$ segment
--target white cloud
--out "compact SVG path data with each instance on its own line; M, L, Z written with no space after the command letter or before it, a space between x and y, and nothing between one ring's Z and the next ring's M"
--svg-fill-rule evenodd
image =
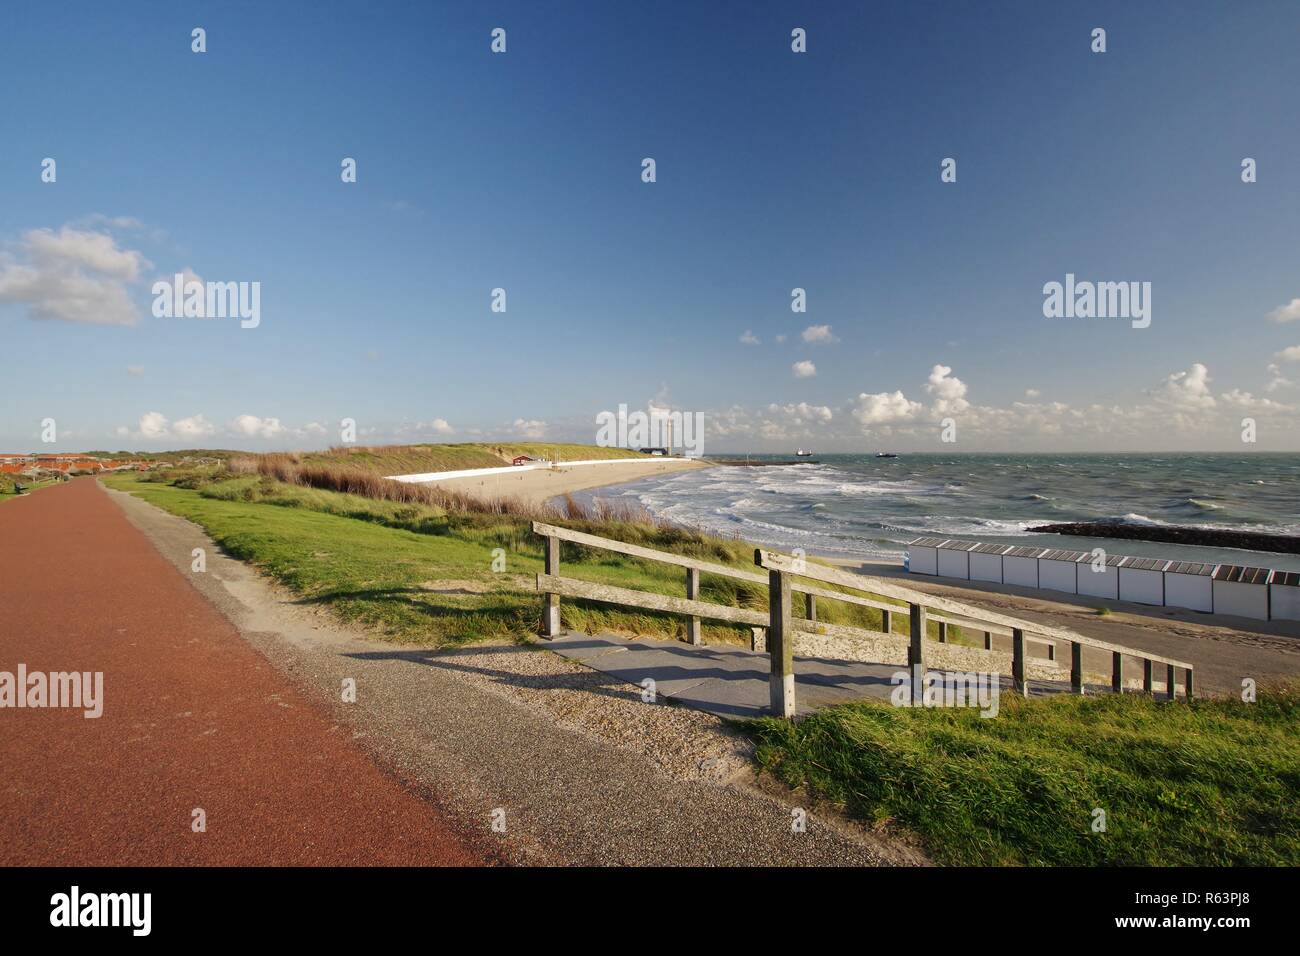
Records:
M249 414L243 414L236 417L230 424L230 430L234 433L249 437L254 437L267 439L274 438L286 432L286 428L279 419L274 417L262 418Z
M801 334L803 342L814 344L832 344L839 341L832 333L830 325L815 325L807 327Z
M522 437L532 439L540 439L545 437L547 426L546 421L532 420L527 420L520 418L513 422L512 427L515 433Z
M929 376L925 390L935 397L933 412L937 416L951 415L963 412L969 407L969 403L965 398L967 387L961 380L952 376L952 367L935 364Z
M1028 388L1024 393L1027 398L1036 398L1040 397L1041 393L1038 389Z
M129 437L153 441L171 441L178 440L187 441L208 437L216 433L217 429L200 414L195 415L172 423L160 412L149 412L142 415L135 431L126 426L119 426L116 430L117 437Z
M1194 363L1190 369L1170 374L1164 381L1160 388L1151 393L1159 400L1177 409L1188 410L1202 410L1213 408L1216 403L1215 399L1209 388L1210 379L1207 367L1201 363Z
M739 340L742 344L756 346L761 344L761 340L748 329L740 336Z
M139 365L131 365L126 368L127 374L133 377L141 377L144 375L145 371L144 367Z
M779 416L794 425L825 423L831 422L834 416L832 409L827 406L812 406L805 402L790 404L783 405L771 404L767 407L767 411L770 415Z
M786 341L787 337L785 334L779 334L774 337L775 342L778 344L782 344Z
M893 392L867 393L860 393L851 415L864 428L876 425L906 421L916 417L924 411L924 406L920 403L908 400L900 389Z
M1296 361L1300 361L1300 345L1285 348L1276 353L1274 357L1284 361L1292 362Z
M1273 310L1267 314L1266 318L1270 321L1276 323L1287 323L1295 321L1300 321L1300 298L1294 298L1288 303Z
M1281 371L1280 366L1275 363L1271 363L1266 367L1271 379L1266 386L1266 391L1272 392L1284 388L1291 387L1294 383L1283 375Z
M814 377L817 373L816 367L814 363L808 360L804 360L796 362L792 366L792 372L796 378L807 378Z
M110 234L63 226L58 232L45 228L27 231L17 244L18 256L8 254L0 259L0 302L26 303L32 318L97 324L132 325L138 321L138 312L129 295L128 285L135 282L150 264L140 252L120 247Z

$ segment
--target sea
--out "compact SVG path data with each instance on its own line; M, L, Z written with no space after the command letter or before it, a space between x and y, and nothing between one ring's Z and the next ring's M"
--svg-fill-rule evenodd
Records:
M802 547L809 554L900 561L907 541L926 534L991 542L1089 550L1103 546L1109 553L1255 565L1300 571L1300 556L1154 542L1034 533L1027 529L1044 523L1117 521L1131 524L1197 526L1300 536L1300 454L904 454L894 459L852 454L817 455L815 464L782 464L753 467L722 466L649 479L587 493L587 497L641 505L652 514L673 523L786 550ZM751 461L790 460L790 456L751 455Z

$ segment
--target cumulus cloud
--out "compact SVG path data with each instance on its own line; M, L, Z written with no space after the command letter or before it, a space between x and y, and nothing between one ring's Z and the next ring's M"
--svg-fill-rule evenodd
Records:
M547 430L547 422L538 420L526 420L518 417L512 424L513 431L519 436L530 439L539 439L544 438Z
M138 319L138 312L129 295L128 285L137 281L150 264L140 252L122 247L107 233L63 226L58 232L47 228L30 230L24 234L16 245L17 251L0 257L0 302L26 303L30 317L37 319L116 325L134 325Z
M1177 409L1202 410L1213 408L1217 404L1209 386L1210 378L1207 366L1201 363L1194 363L1188 370L1172 373L1164 381L1160 387L1151 393L1155 398Z
M230 424L230 429L233 433L245 436L268 439L274 438L285 433L287 429L277 417L263 418L249 414L243 414L236 417Z
M751 332L748 328L740 337L739 340L742 344L756 346L761 344L761 340Z
M139 420L135 430L123 425L117 428L116 433L118 437L127 437L153 441L192 441L196 439L206 438L216 433L217 429L200 414L171 422L161 412L146 412Z
M804 342L814 344L832 344L839 341L832 333L830 325L813 325L804 329L801 335Z
M909 400L900 389L893 392L863 393L859 395L851 413L853 418L864 428L872 426L905 421L915 418L925 410L921 403Z
M804 360L796 362L792 366L792 371L795 378L807 378L814 377L817 373L816 367L814 363L808 360Z
M1300 361L1300 345L1285 348L1276 353L1274 357L1283 361L1293 362Z
M933 367L926 384L926 391L935 397L933 412L937 417L961 413L969 407L969 403L966 399L967 387L961 380L952 376L952 367L937 364Z
M1275 309L1268 313L1266 317L1269 321L1279 324L1300 321L1300 298L1294 298L1290 302Z

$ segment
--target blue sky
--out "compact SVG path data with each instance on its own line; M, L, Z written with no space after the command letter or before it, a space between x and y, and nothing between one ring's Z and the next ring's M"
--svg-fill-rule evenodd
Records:
M1241 419L1256 419L1259 449L1300 450L1300 242L1300 59L1293 54L1300 14L1296 3L1203 4L881 3L140 3L13 6L0 41L7 82L0 87L0 333L9 387L0 420L0 450L37 450L43 418L59 423L59 448L312 447L336 442L339 420L353 417L365 442L523 437L593 440L598 411L652 403L706 415L706 450L830 450L1241 449ZM151 316L151 283L185 268L205 280L261 282L261 325ZM1044 318L1042 285L1069 274L1095 281L1150 281L1153 321ZM956 422L957 445L939 446L940 422ZM340 182L342 157L357 159L358 182ZM1258 161L1258 183L1241 182L1242 157ZM791 313L793 287L807 289L808 313ZM492 28L507 30L507 53L489 51ZM939 181L943 158L957 159L957 183ZM790 51L792 28L807 30L807 54ZM1092 28L1106 28L1107 52L1090 52ZM207 30L207 53L191 52L192 28ZM489 311L494 287L507 290L507 312ZM41 182L43 158L57 160L57 183ZM642 158L656 159L657 182L641 182Z

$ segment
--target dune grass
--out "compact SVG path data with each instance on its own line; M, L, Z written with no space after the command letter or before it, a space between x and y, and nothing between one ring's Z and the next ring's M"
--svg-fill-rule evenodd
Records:
M507 465L518 455L565 461L644 457L637 452L623 448L613 448L563 443L517 442L513 443L462 443L380 446L341 446L318 452L301 453L293 456L298 464L362 470L383 476L502 466Z
M1300 695L1294 687L1260 693L1257 703L1226 699L1170 703L1135 694L1026 699L1004 694L998 716L986 720L970 709L904 709L869 700L826 709L795 723L766 718L747 725L756 742L758 764L787 783L845 807L851 814L877 823L889 820L921 835L938 860L952 864L1143 865L1300 865L1300 732ZM1105 832L1093 832L1096 809L1105 812Z
M439 646L489 637L519 637L539 631L542 605L531 584L543 569L541 542L531 531L531 516L487 510L457 511L423 501L394 501L287 483L263 475L159 474L105 476L105 485L130 492L202 526L227 552L249 562L299 594L304 602L327 606L345 620L361 624L395 640ZM566 525L616 539L752 570L752 548L742 542L720 539L642 519L567 520ZM677 596L685 596L684 572L676 568L564 542L560 556L565 576ZM676 637L685 633L682 617L567 599L562 604L563 625L571 630ZM701 582L702 600L764 611L767 600L765 587L706 573ZM818 614L828 622L879 628L878 611L822 602ZM748 643L749 630L706 620L703 631L707 640Z

